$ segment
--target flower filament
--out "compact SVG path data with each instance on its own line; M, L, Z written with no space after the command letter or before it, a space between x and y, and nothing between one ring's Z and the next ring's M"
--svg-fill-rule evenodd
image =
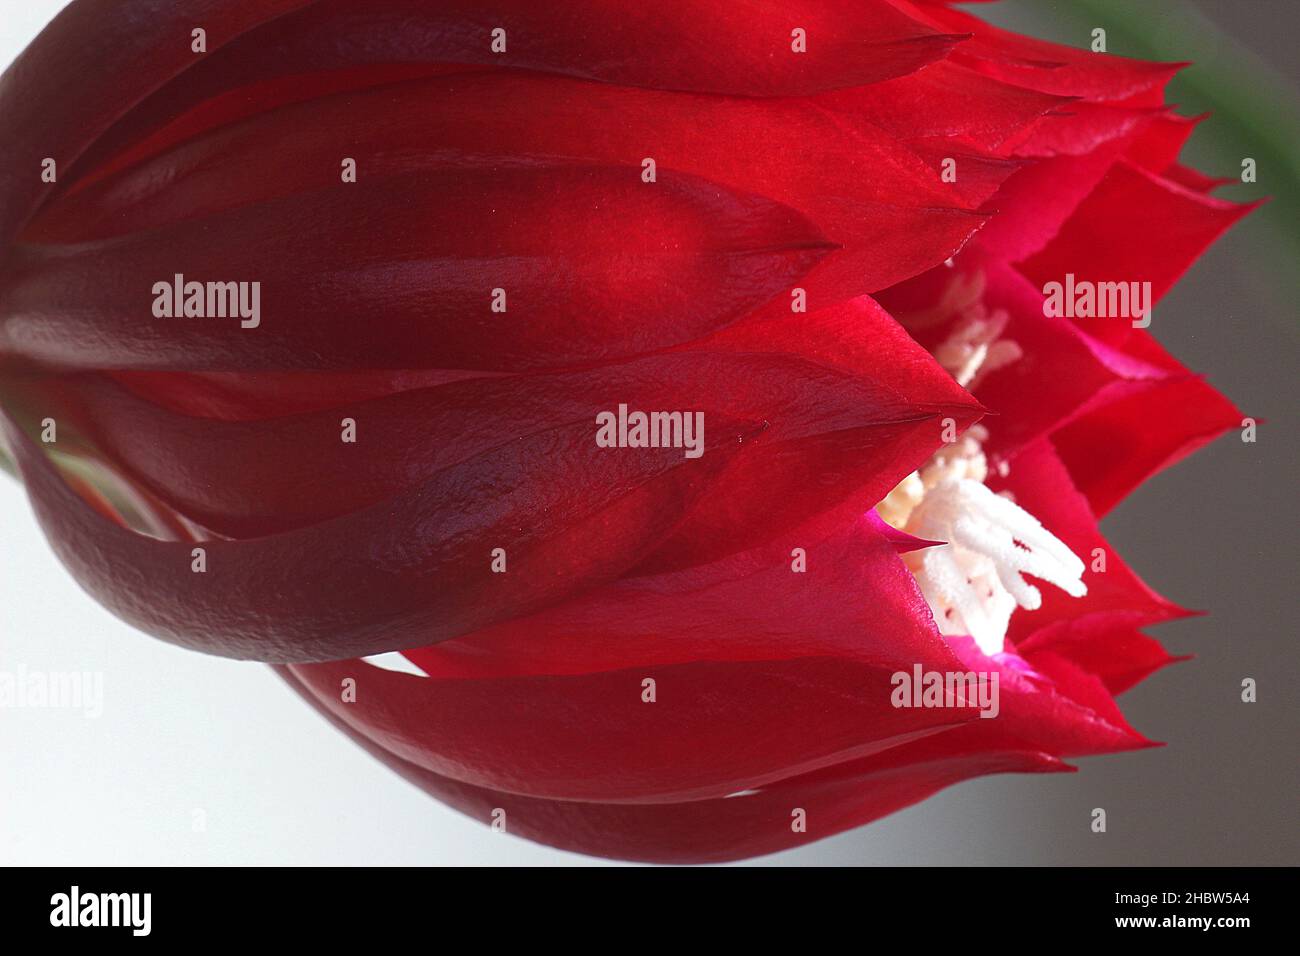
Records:
M1087 592L1081 579L1085 563L1006 494L995 494L985 485L989 466L983 447L989 432L976 424L956 441L936 452L922 468L903 479L876 508L885 522L917 538L945 543L907 553L904 557L933 613L941 635L969 635L987 656L1002 652L1010 618L1017 606L1032 611L1042 605L1041 591L1022 577L1028 573L1078 598ZM979 301L964 305L950 335L933 351L936 359L964 387L971 390L989 373L1016 360L1022 354L1015 342L1000 337L1009 320L1005 312L989 313Z

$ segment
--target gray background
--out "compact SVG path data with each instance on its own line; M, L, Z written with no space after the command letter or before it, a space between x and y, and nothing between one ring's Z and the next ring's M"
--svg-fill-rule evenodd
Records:
M1129 563L1164 595L1212 614L1155 631L1172 651L1198 657L1162 672L1120 699L1130 723L1166 748L1081 761L1076 775L998 777L972 781L866 828L756 862L774 864L1297 864L1297 670L1295 496L1296 275L1294 55L1300 7L1294 0L1141 0L1151 23L1132 36L1109 21L1104 0L1009 0L977 9L994 21L1062 42L1085 46L1092 26L1108 27L1111 52L1196 60L1205 79L1176 81L1172 96L1190 114L1225 98L1215 74L1249 75L1261 94L1251 102L1266 120L1253 131L1232 119L1233 93L1196 135L1188 156L1215 174L1233 175L1243 155L1262 156L1259 186L1229 189L1232 198L1278 197L1215 246L1156 310L1152 331L1178 356L1251 414L1270 420L1253 446L1229 436L1145 485L1113 513L1103 528ZM0 669L95 670L105 674L104 715L92 720L75 711L0 710L0 862L29 864L330 863L582 864L591 861L495 833L446 809L370 759L301 704L265 667L202 657L144 638L112 618L81 593L47 550L16 482L0 479ZM9 62L62 4L56 0L6 5L0 28L0 62ZM1246 675L1259 680L1259 703L1241 704L1238 685ZM1107 808L1109 832L1090 833L1090 810ZM1207 32L1198 10L1222 33Z

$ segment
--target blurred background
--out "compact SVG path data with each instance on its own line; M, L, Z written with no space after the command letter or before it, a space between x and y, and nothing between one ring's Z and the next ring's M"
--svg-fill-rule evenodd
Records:
M1083 48L1102 26L1112 54L1195 63L1173 82L1169 97L1186 114L1215 113L1196 133L1182 160L1214 175L1237 176L1244 156L1258 160L1258 184L1230 186L1217 195L1240 200L1274 197L1213 247L1156 310L1152 331L1176 355L1266 425L1253 445L1231 434L1137 490L1102 526L1130 565L1162 594L1211 615L1152 630L1172 652L1197 658L1164 670L1120 699L1130 723L1166 748L1079 761L1076 775L998 777L971 781L863 829L760 860L756 864L1120 864L1296 864L1300 859L1296 593L1300 575L1296 512L1297 304L1300 300L1300 101L1296 72L1300 4L1295 0L1005 0L969 8L1001 26ZM364 754L290 693L266 667L195 655L144 637L108 615L80 591L48 550L18 484L0 474L0 670L89 671L104 674L103 714L95 719L77 710L0 709L0 863L31 865L324 864L585 864L593 861L497 833L442 806ZM62 0L7 2L0 24L0 64L8 64L62 6ZM1109 832L1094 835L1089 826L1094 806L1107 809ZM1244 677L1258 680L1258 703L1240 702Z

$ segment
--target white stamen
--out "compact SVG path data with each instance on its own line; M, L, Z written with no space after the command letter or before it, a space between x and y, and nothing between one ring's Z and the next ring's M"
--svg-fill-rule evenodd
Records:
M1042 605L1041 591L1022 577L1025 573L1049 582L1074 597L1084 596L1083 562L1006 493L997 496L984 485L990 468L982 449L989 433L977 424L956 442L936 452L920 470L906 477L876 508L888 524L919 538L948 542L904 556L934 614L941 635L970 635L986 655L1002 652L1011 613L1019 606L1033 611ZM988 311L980 300L984 286L982 274L951 284L938 308L917 325L930 324L957 313L951 334L934 350L935 359L965 388L972 391L987 374L1018 359L1023 352L1015 342L1000 338L1010 319L1004 310ZM997 461L994 468L1003 478L1010 472L1007 461Z
M1022 351L1014 341L999 338L1009 321L1009 314L1002 309L989 313L980 302L967 308L947 339L935 349L934 357L965 389L974 390L987 374L1007 365L1021 357Z
M923 593L933 609L941 634L969 633L985 654L1001 652L1011 613L1018 606L1032 610L1041 606L1041 592L1022 577L1026 573L1046 581L1079 598L1087 592L1081 578L1085 564L1031 515L972 478L946 479L927 491L922 501L911 513L905 530L924 539L945 541L949 544L919 552L911 564Z

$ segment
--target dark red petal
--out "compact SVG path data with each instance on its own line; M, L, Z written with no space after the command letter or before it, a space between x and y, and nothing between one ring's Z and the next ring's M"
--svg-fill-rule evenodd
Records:
M197 60L181 82L163 86L116 125L77 169L84 175L120 151L142 141L175 142L177 134L191 135L232 119L314 95L378 85L442 70L523 69L639 87L756 96L790 96L869 83L907 74L942 57L961 37L938 32L886 0L834 0L830 2L747 0L727 5L700 4L695 0L668 0L651 9L619 8L616 16L602 0L576 0L542 10L526 0L500 0L490 11L470 0L443 0L431 6L426 0L321 0ZM792 51L793 28L807 33L806 53ZM493 30L506 30L506 51L493 52ZM278 4L289 10L311 0ZM171 126L159 139L152 134Z
M165 433L177 455L120 454L120 466L177 506L200 506L204 518L241 521L233 530L264 535L287 514L304 520L300 486L283 475L299 476L302 483L339 482L323 500L358 507L402 481L413 482L397 496L300 530L240 541L208 541L209 572L192 575L186 545L143 539L92 516L25 441L14 448L43 522L63 560L101 601L152 634L228 655L300 660L348 656L438 641L541 606L575 588L611 580L651 554L740 450L775 473L803 474L781 465L830 453L855 483L760 511L772 491L755 494L732 548L833 506L857 484L895 482L937 443L940 412L967 422L979 413L966 401L947 403L958 389L877 307L874 318L889 347L858 363L866 351L827 358L819 348L848 338L801 341L799 328L838 327L872 313L846 306L830 314L744 324L702 343L615 365L545 376L489 377L446 383L427 395L409 392L388 401L415 406L427 398L449 424L427 431L413 458L403 457L429 408L391 423L399 443L376 457L375 469L354 469L356 449L338 441L339 421L327 412L222 425L210 419L175 421L149 404L124 402L125 414L87 427L125 447L138 435ZM687 460L682 449L604 449L595 444L595 415L621 403L633 409L703 411L707 424L704 458ZM519 574L490 574L490 550L506 547ZM873 327L859 322L860 343Z
M436 78L298 104L215 131L120 173L63 195L25 235L30 242L78 242L167 224L300 191L329 190L332 198L380 177L432 169L465 169L594 163L624 169L630 183L655 189L683 173L787 206L811 221L826 239L844 248L805 280L813 308L886 286L943 262L985 221L900 141L867 123L854 123L796 100L738 100L617 88L562 79L500 72ZM357 159L359 184L339 183L341 158ZM656 160L658 184L640 182L642 159Z
M214 372L136 371L104 372L105 377L145 400L182 415L226 421L246 421L317 411L403 392L432 387L466 379L489 377L507 374L448 369L387 369L377 370Z
M191 520L219 534L243 538L288 530L371 505L430 481L430 477L473 461L498 461L507 435L514 440L594 420L597 412L624 402L634 409L692 409L703 414L710 433L745 422L729 440L747 439L727 453L746 458L746 468L727 470L728 506L702 505L712 543L738 549L840 503L852 493L864 511L938 445L945 415L964 427L978 416L978 406L875 304L865 298L822 312L748 322L683 348L623 364L544 375L461 378L434 386L354 399L305 411L293 406L277 415L274 395L264 394L256 417L228 422L158 404L97 374L37 379L26 386L34 420L50 415L71 422L122 474ZM343 417L356 422L358 444L340 441ZM587 453L580 444L565 451L581 457ZM692 517L680 539L703 519ZM801 493L815 480L819 494ZM333 388L334 375L319 385Z
M96 515L62 480L47 459L6 414L5 435L43 527L56 553L92 596L129 623L162 639L226 656L278 661L350 657L445 639L535 609L576 588L616 578L658 542L697 496L709 487L738 438L731 425L719 422L700 460L686 460L681 449L641 449L622 454L595 447L593 417L522 437L471 460L441 470L401 495L326 522L282 534L237 541L205 540L206 573L192 571L191 542L162 541L140 535ZM493 547L507 548L512 574L490 572Z
M139 138L208 99L273 80L306 75L325 87L342 75L357 87L391 80L397 70L449 64L536 71L635 87L752 96L791 96L870 83L906 74L942 57L961 37L943 34L904 14L886 0L743 0L722 6L690 0L665 0L647 9L625 6L614 9L600 0L571 0L544 8L524 0L499 0L488 8L473 0L367 0L321 0L305 10L251 34L202 63L180 82L143 104L113 136L119 143ZM792 29L805 29L808 41L804 54L792 50ZM493 29L505 29L506 51L493 52Z
M0 77L0 198L0 251L11 241L55 186L41 182L42 160L53 158L62 174L103 131L146 96L200 60L191 47L191 29L200 24L206 31L209 54L237 39L240 34L312 2L308 0L195 0L182 6L148 0L83 0L67 6Z
M619 859L678 864L720 862L770 853L811 842L863 824L910 805L947 786L975 776L1005 772L1057 772L1071 769L1048 755L1034 752L985 753L965 751L948 743L946 733L838 767L782 782L745 796L670 804L619 804L545 800L476 787L428 771L383 749L339 719L300 683L287 667L276 668L291 686L331 722L378 759L439 800L486 825L504 816L506 831L569 851ZM804 809L808 826L802 831L791 826L795 809Z
M633 169L571 166L413 173L336 186L331 193L298 193L115 239L69 245L16 247L0 280L0 341L8 349L45 362L92 367L219 370L317 368L421 368L519 370L630 355L694 339L749 311L791 286L832 248L812 224L786 206L677 173L646 185ZM163 282L168 300L177 274L189 281L260 282L260 326L242 329L241 318L156 316L154 283ZM504 291L507 312L493 311L494 289Z
M958 663L932 626L930 611L898 557L900 538L871 511L846 522L818 518L757 547L708 563L670 572L632 574L523 619L505 622L463 638L404 652L432 678L488 680L504 677L583 675L646 666L666 666L699 662L772 661L834 657L882 668L919 662L948 666ZM796 569L794 549L802 552Z
M97 140L83 155L74 168L71 185L60 190L58 195L83 189L144 160L152 158L191 139L254 116L294 104L427 77L490 72L491 68L463 64L411 63L347 67L320 72L281 74L280 69L271 69L267 75L242 77L242 85L226 88L223 73L229 60L211 57L189 71L181 83L169 84L138 106ZM329 51L315 50L316 58L324 57ZM252 54L263 55L254 42Z
M716 798L901 744L976 716L939 708L911 711L890 707L891 671L833 658L769 660L703 661L677 665L651 665L578 677L522 676L517 678L433 680L379 669L358 661L289 665L304 685L338 716L388 749L417 765L471 784L532 796L602 802L659 803ZM356 703L339 701L347 680L356 681ZM641 700L646 680L655 681L658 704Z

